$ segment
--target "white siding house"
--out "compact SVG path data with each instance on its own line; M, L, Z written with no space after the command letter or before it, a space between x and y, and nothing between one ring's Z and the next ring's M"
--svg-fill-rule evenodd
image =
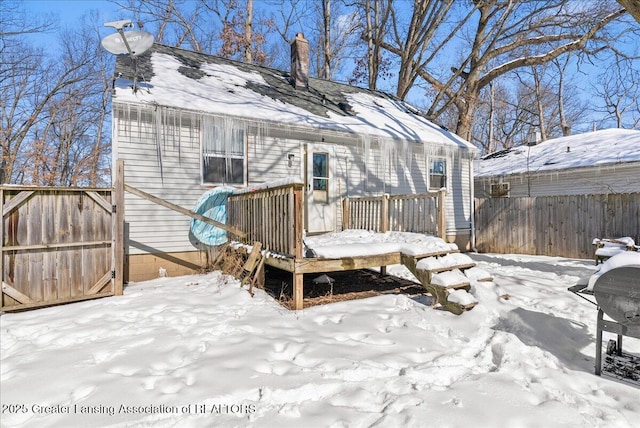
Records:
M640 192L640 131L623 129L607 129L548 140L533 146L521 146L494 153L475 161L475 196L481 198L594 194L627 193Z
M240 188L293 177L308 185L324 180L327 185L326 201L307 210L306 230L307 234L336 231L341 227L340 200L348 196L418 193L446 187L447 236L464 248L469 245L473 229L472 202L473 159L477 152L472 145L427 119L415 108L389 95L337 83L310 78L296 79L290 73L156 44L151 49L138 57L135 66L127 56L120 56L117 60L113 99L113 160L125 160L125 183L185 208L192 208L206 190L222 185ZM129 280L140 280L158 276L158 266L167 269L170 275L197 269L201 265L199 246L190 235L189 218L127 193L125 198L126 246ZM326 171L326 177L315 177L313 161Z

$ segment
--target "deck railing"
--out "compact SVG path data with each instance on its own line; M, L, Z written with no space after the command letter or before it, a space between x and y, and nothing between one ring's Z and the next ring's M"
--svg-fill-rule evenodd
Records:
M433 234L433 235L445 238L445 226L444 191L439 191L422 194L404 195L384 195L376 197L356 197L343 199L343 229L364 229L378 232L397 231Z
M229 196L227 208L228 212L227 218L230 225L247 233L246 237L239 240L244 243L251 244L257 241L261 242L264 248L290 257L303 258L303 185L297 183L277 187L252 191Z
M296 183L232 195L228 200L228 226L247 232L244 238L235 237L241 242L251 244L258 241L271 251L295 258L303 258L303 226L304 186ZM405 195L385 195L377 197L356 197L343 199L343 229L364 229L378 232L399 231L431 234L445 238L444 191L421 194Z

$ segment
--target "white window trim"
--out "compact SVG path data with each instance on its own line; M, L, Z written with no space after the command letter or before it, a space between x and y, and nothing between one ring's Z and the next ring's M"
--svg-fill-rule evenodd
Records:
M490 189L489 193L491 198L497 198L506 197L506 198L510 197L510 182L499 182L495 183L490 183ZM494 186L503 186L506 185L506 193L502 195L496 195L493 190Z
M447 157L441 156L433 156L428 158L427 163L427 187L428 191L438 191L444 189L448 192L450 185L450 166L451 162ZM445 178L445 186L434 189L431 188L431 165L432 161L437 161L439 160L444 161L445 165L445 173L443 174ZM436 175L441 175L440 173Z
M204 154L204 143L202 134L200 138L200 147L199 151L200 165L199 171L200 177L200 182L201 186L209 187L228 186L238 186L247 187L248 167L248 133L242 130L243 136L243 155L219 155L212 153ZM215 158L232 159L243 159L243 174L242 183L214 182L209 182L205 181L204 172L204 163L205 157Z

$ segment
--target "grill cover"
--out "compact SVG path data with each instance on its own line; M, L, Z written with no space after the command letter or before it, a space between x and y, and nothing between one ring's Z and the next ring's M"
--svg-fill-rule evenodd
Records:
M597 303L607 315L620 324L632 326L640 326L640 265L628 265L613 269L603 274L595 283L593 291Z

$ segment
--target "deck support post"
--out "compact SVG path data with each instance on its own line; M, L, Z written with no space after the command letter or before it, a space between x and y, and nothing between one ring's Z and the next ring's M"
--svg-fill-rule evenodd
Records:
M294 310L299 310L303 309L303 278L304 274L293 272L293 298Z

